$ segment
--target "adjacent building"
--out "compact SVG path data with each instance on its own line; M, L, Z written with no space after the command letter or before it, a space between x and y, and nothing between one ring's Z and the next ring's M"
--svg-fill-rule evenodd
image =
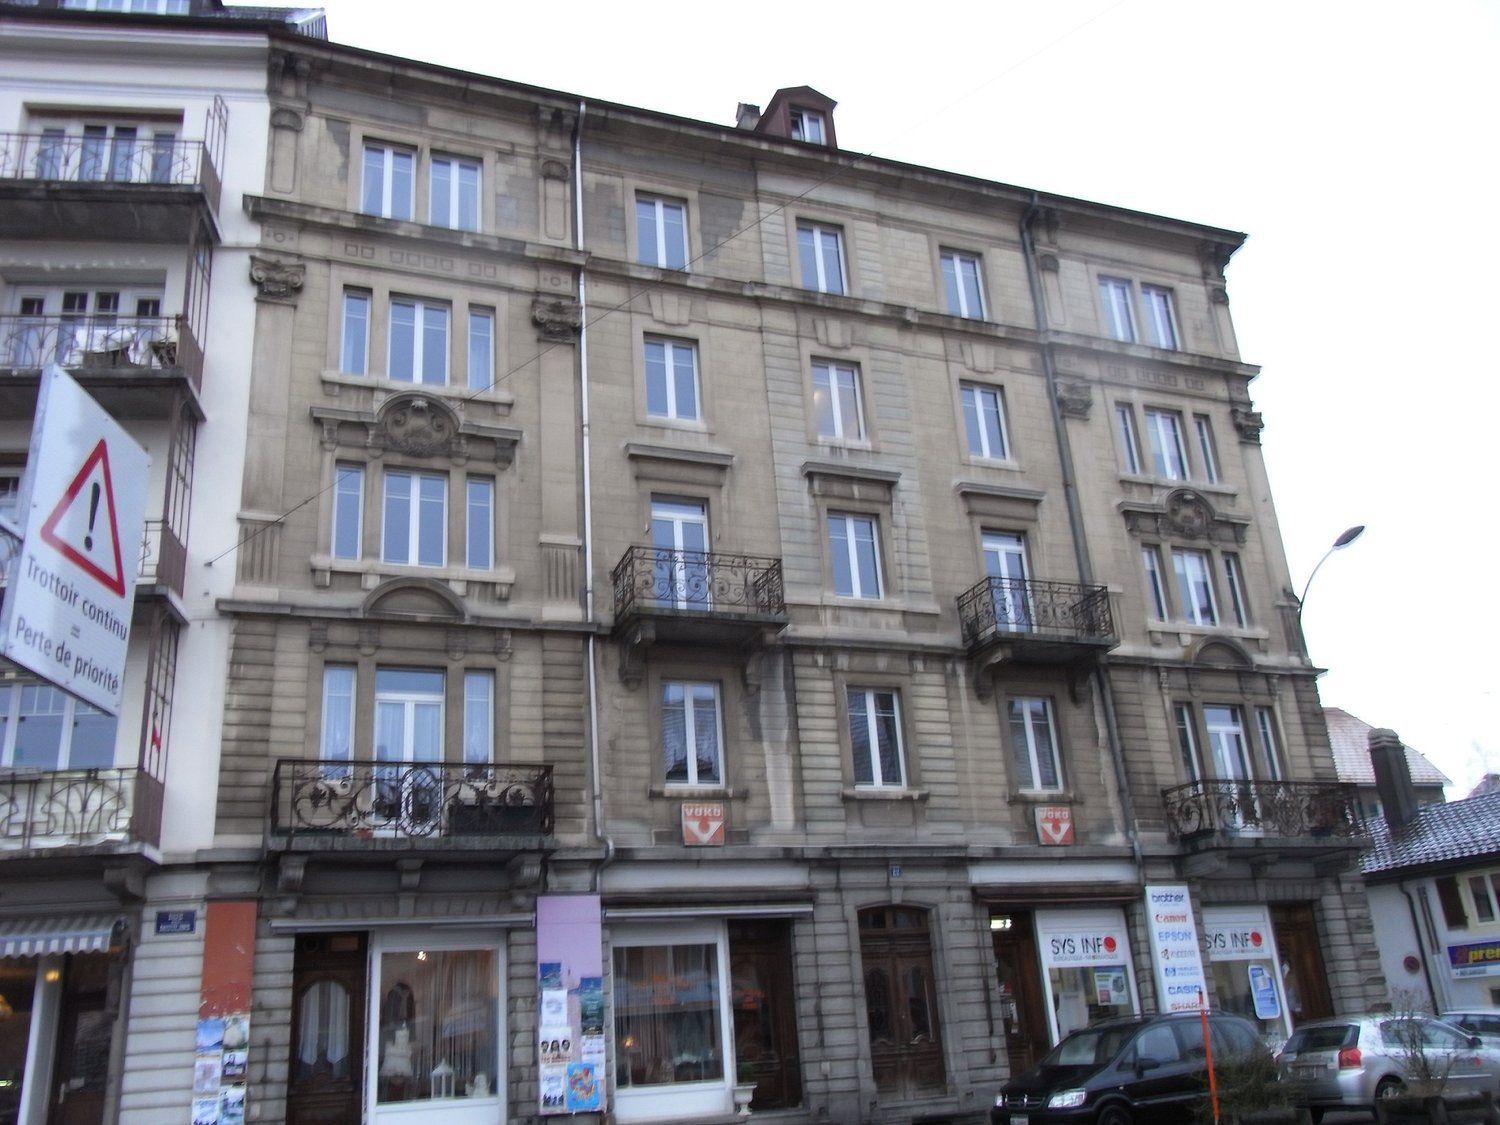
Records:
M1369 739L1374 727L1343 709L1327 707L1324 712L1339 781L1354 784L1359 815L1368 824L1379 824L1384 814L1369 748ZM1405 754L1413 794L1419 806L1446 801L1445 787L1453 783L1429 758L1408 745Z

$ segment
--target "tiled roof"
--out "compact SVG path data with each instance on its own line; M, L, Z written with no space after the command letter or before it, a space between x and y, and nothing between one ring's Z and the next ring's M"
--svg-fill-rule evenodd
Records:
M1371 848L1362 858L1362 869L1366 875L1459 860L1485 858L1500 861L1500 791L1453 802L1421 806L1413 821L1399 837L1393 837L1383 817L1367 825L1373 841Z
M1336 770L1340 781L1363 786L1373 786L1375 782L1368 746L1368 735L1373 728L1366 722L1339 708L1325 707L1324 713L1327 724ZM1406 754L1413 784L1417 786L1449 785L1451 781L1443 772L1419 752L1407 745Z

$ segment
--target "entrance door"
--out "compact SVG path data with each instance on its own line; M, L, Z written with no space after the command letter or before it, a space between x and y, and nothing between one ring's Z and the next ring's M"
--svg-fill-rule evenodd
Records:
M440 763L443 759L443 717L444 673L434 670L382 668L376 671L375 716L375 755L377 762L401 764L377 768L374 823L398 835L427 835L441 828L442 782L440 771L404 768L419 763Z
M731 921L728 927L732 1008L737 1083L755 1082L752 1110L784 1109L799 1106L802 1099L795 1019L789 923L770 921Z
M654 497L652 501L651 525L652 545L655 550L655 572L654 591L658 605L679 609L707 610L712 609L708 570L708 525L706 505L701 501Z
M860 940L873 1074L878 1091L903 1100L946 1088L926 911L903 907L878 907L860 912Z
M986 531L983 535L983 548L986 573L990 576L996 627L1000 631L1030 631L1033 627L1033 617L1027 584L1028 575L1025 538L1018 534Z
M286 1125L342 1125L360 1120L364 1049L366 952L363 934L311 934L298 936L294 962L291 1054Z
M67 958L61 995L56 1058L51 1076L55 1095L48 1120L50 1125L97 1125L102 1121L115 1014L108 1006L108 956L100 954L76 954Z
M1036 1063L1049 1048L1045 1006L1032 919L1030 912L1017 912L996 917L1008 925L992 931L999 991L998 1004L1011 1076L1018 1075Z
M1308 1020L1330 1017L1334 1014L1312 903L1277 903L1270 906L1273 934L1282 962L1283 982L1288 1010L1294 1027Z

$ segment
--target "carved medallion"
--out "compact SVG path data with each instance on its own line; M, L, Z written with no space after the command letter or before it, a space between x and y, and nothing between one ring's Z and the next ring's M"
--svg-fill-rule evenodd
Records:
M427 457L448 451L454 439L457 428L455 420L449 412L432 400L419 396L409 396L395 400L383 411L379 424L382 441L385 448L418 457Z

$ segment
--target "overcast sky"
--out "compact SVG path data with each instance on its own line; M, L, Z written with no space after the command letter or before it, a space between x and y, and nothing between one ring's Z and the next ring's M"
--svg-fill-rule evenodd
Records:
M728 125L739 101L765 104L778 87L808 84L838 100L837 132L843 148L1249 232L1227 275L1243 359L1264 369L1250 389L1267 422L1263 440L1292 572L1299 589L1331 541L1349 524L1368 524L1364 538L1326 563L1308 597L1304 623L1326 703L1397 731L1455 779L1449 796L1464 796L1486 769L1500 771L1500 592L1490 568L1500 542L1490 442L1500 440L1500 371L1481 341L1500 323L1497 146L1500 76L1500 0L1437 0L1419 7L1380 0L1017 0L919 5L650 3L483 4L464 0L326 0L331 38L338 42Z

